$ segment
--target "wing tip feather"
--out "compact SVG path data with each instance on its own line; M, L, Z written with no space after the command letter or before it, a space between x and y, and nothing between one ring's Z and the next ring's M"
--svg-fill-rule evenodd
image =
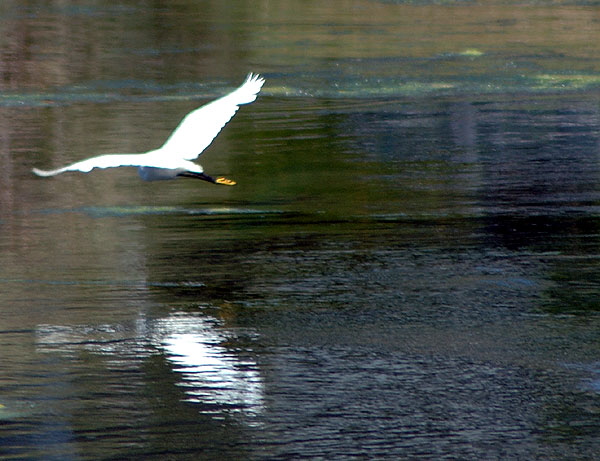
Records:
M252 81L260 82L264 82L264 79L259 73L249 72L246 77L246 78L245 82Z
M56 175L59 172L56 170L43 170L36 168L34 168L33 167L32 172L38 176L43 177L47 177Z
M257 73L249 72L243 84L243 86L247 85L248 84L255 86L256 92L257 93L259 92L265 82L265 80L261 75Z

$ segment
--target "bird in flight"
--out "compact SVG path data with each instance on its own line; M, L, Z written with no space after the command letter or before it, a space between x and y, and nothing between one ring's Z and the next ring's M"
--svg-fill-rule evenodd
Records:
M90 172L93 168L107 168L125 166L138 167L138 173L142 179L148 181L188 177L195 178L222 185L236 185L235 181L222 177L214 178L204 173L201 165L193 162L210 144L224 126L234 115L240 106L254 101L265 81L260 75L250 73L242 85L234 91L187 114L161 147L144 153L132 154L107 154L94 157L54 170L41 170L36 168L32 170L36 175L47 177L70 171Z

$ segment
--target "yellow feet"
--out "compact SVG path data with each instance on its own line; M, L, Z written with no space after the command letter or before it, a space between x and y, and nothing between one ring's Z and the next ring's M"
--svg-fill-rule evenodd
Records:
M235 185L237 183L234 181L223 177L219 177L214 181L218 184L226 185L231 186Z

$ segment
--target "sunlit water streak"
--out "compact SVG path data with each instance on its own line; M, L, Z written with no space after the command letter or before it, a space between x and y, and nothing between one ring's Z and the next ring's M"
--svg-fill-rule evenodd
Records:
M161 206L141 205L139 206L86 206L78 208L66 209L44 209L35 211L35 213L48 214L77 213L82 213L90 216L94 218L111 217L125 217L137 215L189 215L212 216L224 217L240 215L257 215L261 216L275 214L281 214L285 211L270 209L263 209L239 208L223 206L216 206L204 208L190 208L174 206Z
M351 75L341 75L331 87L323 87L315 76L298 73L288 78L306 82L304 87L284 86L268 86L260 93L264 97L306 98L373 100L380 99L388 101L392 98L423 97L456 97L477 93L483 98L490 98L510 92L523 92L530 95L539 95L593 90L600 87L600 77L594 74L585 75L561 74L541 74L528 77L516 76L511 84L504 79L496 83L490 82L487 75L482 79L472 77L466 81L463 75L456 75L457 80L430 82L423 80L409 81L404 77L371 78ZM156 83L125 81L89 82L84 85L72 88L62 88L53 93L25 93L5 92L0 97L0 107L16 107L27 108L65 106L87 103L100 104L135 103L160 103L196 100L200 103L216 98L230 91L233 87L211 88L196 82L189 82L175 86ZM361 61L361 65L370 65ZM269 72L264 77L270 78Z
M217 415L233 411L255 415L263 411L263 383L255 362L249 358L241 359L221 345L228 340L228 333L217 330L218 322L214 319L195 315L175 314L164 318L155 319L149 323L143 316L135 322L135 330L125 329L120 325L92 325L88 326L38 325L36 332L37 349L40 353L64 355L74 357L84 352L102 355L111 366L138 366L139 361L158 351L165 354L166 358L173 363L173 369L182 375L180 385L188 396L185 401L202 404L204 413Z
M201 282L186 281L176 282L160 282L129 280L63 280L41 279L0 279L0 283L13 284L36 285L76 286L98 286L139 288L158 287L187 287L198 288L206 285Z

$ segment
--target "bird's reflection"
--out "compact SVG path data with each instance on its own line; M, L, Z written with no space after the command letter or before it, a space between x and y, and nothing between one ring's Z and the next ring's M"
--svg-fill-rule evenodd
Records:
M60 353L66 356L72 356L84 351L103 355L113 364L138 360L162 352L175 371L181 374L180 384L185 393L185 401L203 404L203 412L218 413L222 411L241 412L248 416L258 415L263 409L264 384L256 362L252 358L242 357L226 348L223 343L232 339L233 333L224 329L216 327L217 320L211 317L176 312L166 317L152 320L140 317L133 328L116 325L90 325L67 326L44 324L36 328L36 342L38 353Z
M199 321L199 317L176 314L160 320L156 325L154 343L164 351L168 359L175 365L174 369L183 375L182 386L186 387L186 392L189 401L239 407L250 413L257 413L263 406L263 383L255 361L248 359L242 359L221 345L228 338L206 321Z

